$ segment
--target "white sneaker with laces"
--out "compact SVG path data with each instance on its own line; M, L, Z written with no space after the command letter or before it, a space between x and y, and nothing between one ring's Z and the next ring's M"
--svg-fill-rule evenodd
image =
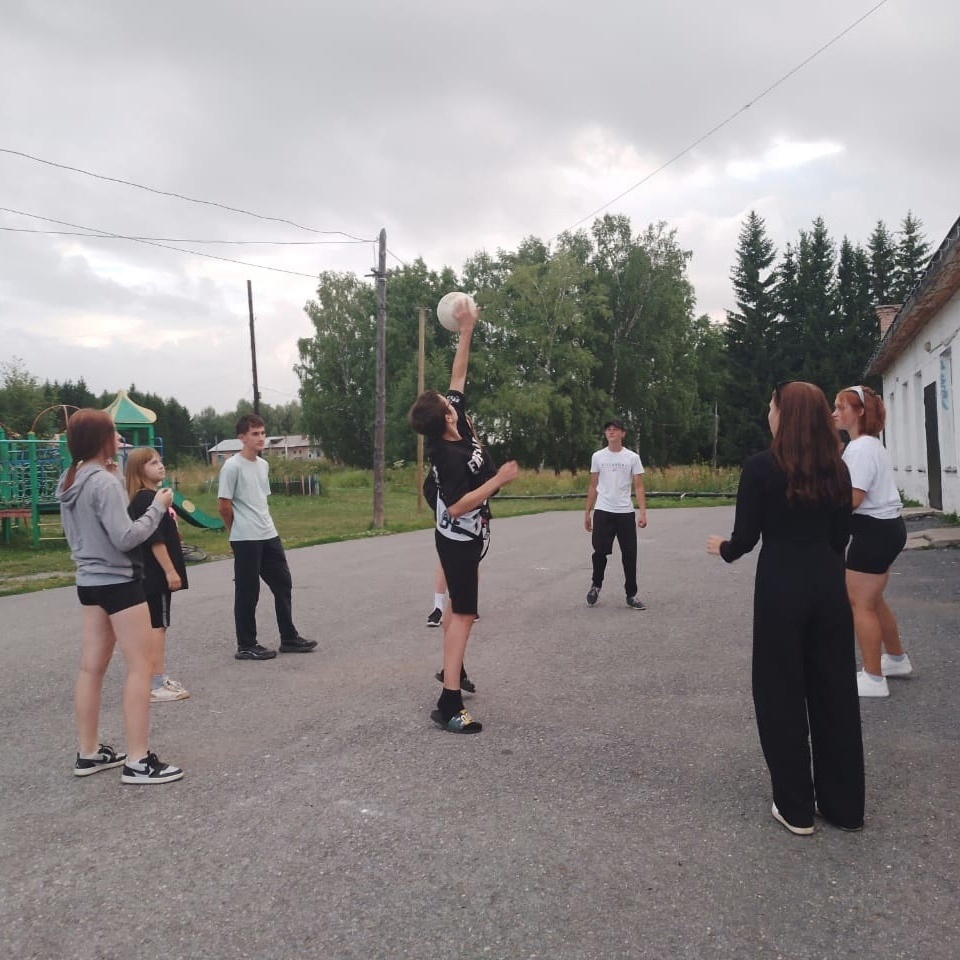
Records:
M912 674L912 666L908 655L904 654L901 660L896 660L888 654L884 653L881 657L881 669L884 676L906 676Z
M166 678L160 688L151 690L150 703L170 702L187 699L190 695L188 691L177 681Z
M876 698L889 697L889 689L886 678L875 679L863 670L857 672L857 681L858 693L861 698Z

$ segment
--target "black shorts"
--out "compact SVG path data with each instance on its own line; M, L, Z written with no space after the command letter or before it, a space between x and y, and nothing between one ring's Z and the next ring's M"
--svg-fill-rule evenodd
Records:
M150 614L151 626L155 629L167 628L170 626L171 594L168 590L158 594L151 594L147 595L146 600Z
M445 575L452 613L476 616L478 611L478 570L484 541L479 539L463 541L454 541L435 531L436 548Z
M878 575L886 573L905 545L907 537L905 522L902 517L890 519L880 519L854 513L852 517L852 535L846 558L846 568L852 571Z
M143 583L138 580L99 586L77 586L77 593L82 606L100 606L109 616L146 602L146 597Z

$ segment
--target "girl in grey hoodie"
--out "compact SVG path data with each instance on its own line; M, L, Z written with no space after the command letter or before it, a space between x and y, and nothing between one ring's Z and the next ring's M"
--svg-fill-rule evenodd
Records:
M80 672L74 689L79 745L74 774L81 777L122 765L122 783L153 784L179 780L183 775L181 768L161 762L148 748L152 640L149 616L141 575L140 544L154 531L173 500L170 489L159 490L146 513L135 522L128 517L126 492L114 471L118 437L112 418L103 411L84 409L72 415L67 426L67 441L72 463L57 485L57 497L61 504L61 522L77 568L76 583L82 610L83 635ZM98 726L103 678L118 643L128 671L123 694L123 716L129 756L99 742Z

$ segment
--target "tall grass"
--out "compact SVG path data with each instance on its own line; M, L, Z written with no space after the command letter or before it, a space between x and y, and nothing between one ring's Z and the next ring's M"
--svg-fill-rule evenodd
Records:
M415 464L394 464L385 470L383 531L372 526L373 471L335 467L320 461L287 461L271 458L271 478L295 480L314 473L320 477L320 492L318 496L275 494L270 499L271 513L286 548L428 528L435 522L427 504L417 504L420 479ZM34 549L27 528L14 528L11 545L0 544L0 596L72 581L72 563L64 540L46 540ZM494 515L500 518L547 511L581 509L590 478L589 471L556 475L551 471L524 470L494 501ZM725 469L716 472L702 465L648 470L644 479L647 492L677 493L678 499L665 501L650 498L649 507L677 505L682 493L720 492L733 496L740 471ZM218 467L195 464L172 469L167 477L180 493L192 500L201 511L216 517ZM230 556L226 533L193 527L181 519L180 528L185 541L200 548L212 558ZM56 525L44 527L44 536L56 536ZM51 572L63 575L58 579L45 579ZM56 521L50 515L44 521Z

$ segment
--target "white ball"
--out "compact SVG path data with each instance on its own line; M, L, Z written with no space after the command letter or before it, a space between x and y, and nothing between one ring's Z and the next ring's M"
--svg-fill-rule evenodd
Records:
M464 298L470 305L476 307L473 298L468 294L455 291L443 296L437 306L436 314L441 325L448 330L455 332L459 331L459 324L454 314L454 310Z

